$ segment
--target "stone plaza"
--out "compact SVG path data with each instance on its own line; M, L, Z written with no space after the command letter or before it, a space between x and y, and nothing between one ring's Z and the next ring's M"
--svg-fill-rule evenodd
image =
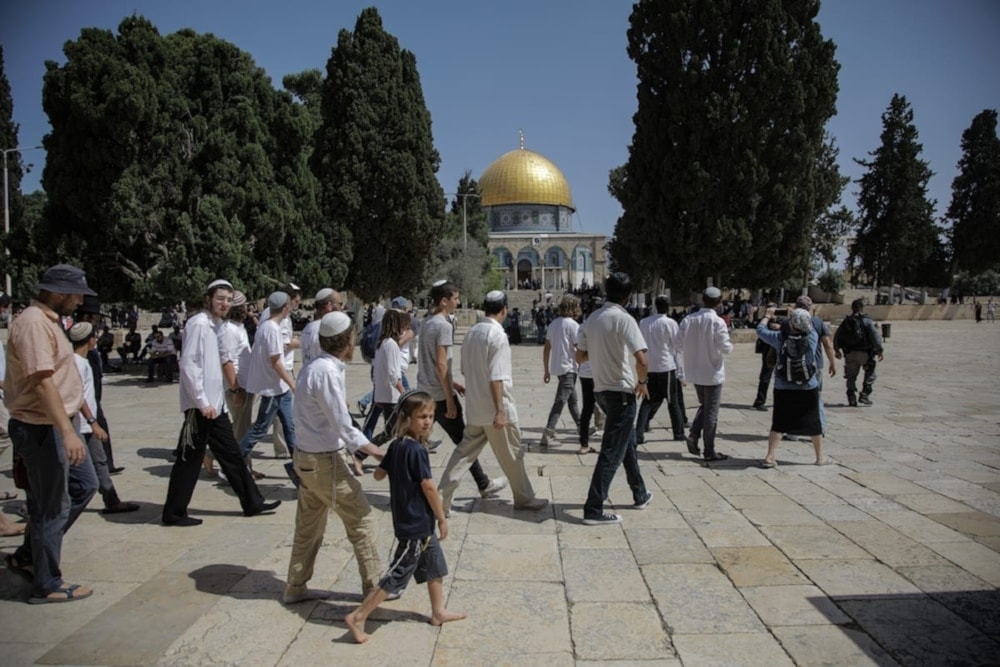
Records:
M447 606L469 618L437 628L426 623L430 608L424 585L411 584L404 597L377 610L368 624L371 641L353 645L342 617L360 602L360 582L350 546L337 516L331 516L311 587L333 591L331 600L284 606L280 603L293 534L296 494L267 442L258 445L255 468L269 474L259 485L266 498L285 501L274 515L244 518L230 489L203 475L189 511L205 523L193 528L166 528L158 522L181 420L177 384L144 385L141 375L109 375L103 397L122 474L113 478L122 498L142 504L136 514L102 515L97 497L63 543L65 580L94 586L92 598L68 604L28 606L29 585L11 572L0 571L0 662L4 665L486 665L836 665L998 664L1000 647L1000 326L959 321L894 321L870 408L847 408L842 374L825 380L828 466L814 466L809 443L783 442L773 471L755 467L765 450L771 415L750 409L761 360L750 343L739 343L728 361L717 448L733 458L707 467L671 439L666 408L661 410L638 456L653 503L635 511L622 470L617 475L608 501L625 518L621 526L583 526L582 509L596 455L579 456L569 414L564 411L557 447L536 447L556 388L542 383L542 347L514 346L515 393L527 451L525 459L536 492L553 503L541 513L513 511L509 490L484 501L469 476L462 481L443 546L450 572L445 581ZM381 554L385 562L394 544L386 483L375 482L369 470L362 483L379 516ZM369 369L358 353L347 374L351 403L367 390ZM437 477L453 448L448 439L430 458ZM9 451L2 457L3 489L12 490ZM482 460L488 474L501 474L488 447ZM1 538L0 551L11 553L20 538ZM684 392L689 418L697 404L691 387ZM11 514L20 501L8 501L3 509Z

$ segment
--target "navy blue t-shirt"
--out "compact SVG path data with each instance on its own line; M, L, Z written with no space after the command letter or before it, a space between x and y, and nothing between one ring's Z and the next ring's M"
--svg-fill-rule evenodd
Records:
M391 511L396 539L426 538L434 533L435 518L421 487L422 479L433 479L427 449L417 441L408 437L401 437L391 443L385 456L379 466L387 472L389 478Z

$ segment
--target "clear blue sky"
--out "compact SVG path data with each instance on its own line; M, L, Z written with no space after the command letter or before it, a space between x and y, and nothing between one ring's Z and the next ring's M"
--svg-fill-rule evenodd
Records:
M185 27L224 38L251 54L279 86L283 74L324 67L341 28L351 29L363 7L377 5L386 29L415 54L442 164L438 176L446 192L452 191L467 168L477 177L497 157L517 147L519 128L525 131L526 147L547 156L562 169L570 183L578 214L574 228L610 235L621 208L607 193L608 171L626 160L635 108L635 67L626 55L626 32L632 3L624 0L503 0L497 3L462 0L198 0L0 0L0 35L22 146L38 145L50 126L40 106L44 60L64 61L62 45L88 26L115 30L124 17L136 12L150 19L163 35ZM819 18L825 36L835 41L841 69L838 114L828 126L838 142L842 172L856 180L861 172L851 158L863 158L880 144L881 117L894 93L905 94L913 109L925 159L935 173L930 189L940 216L949 204L962 133L981 110L1000 107L1000 2L993 0L825 0ZM25 193L38 188L44 154L36 150L23 156L37 167L22 181ZM854 209L856 185L846 189L843 203Z

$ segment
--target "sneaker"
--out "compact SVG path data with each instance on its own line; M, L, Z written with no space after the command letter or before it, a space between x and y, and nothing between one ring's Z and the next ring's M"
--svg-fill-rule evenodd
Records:
M647 492L645 498L642 502L634 503L633 508L640 510L644 509L650 505L653 495L651 492Z
M698 440L690 437L685 438L687 448L689 453L695 456L699 456L701 454L698 442Z
M603 525L610 525L622 523L622 518L620 515L612 513L605 513L597 517L588 518L584 517L583 521L584 525L592 526Z
M598 437L602 435L601 429L596 426L597 425L592 425L589 431L589 435L592 437Z
M435 441L428 441L427 446L428 452L433 452L441 446L442 442L440 439Z
M544 509L549 505L549 500L542 498L535 498L523 504L514 504L514 510L523 510L538 511Z
M862 394L858 398L858 403L863 404L867 406L871 406L872 402L867 395Z
M504 477L499 477L491 480L489 486L486 488L481 490L480 493L482 498L488 498L495 495L500 491L508 487L508 480Z

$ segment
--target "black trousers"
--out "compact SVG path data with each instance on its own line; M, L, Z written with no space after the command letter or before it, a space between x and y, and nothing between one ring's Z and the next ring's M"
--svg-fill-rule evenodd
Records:
M224 413L213 419L205 418L197 408L185 411L185 421L182 433L182 443L170 475L169 485L162 516L165 523L175 522L187 516L187 510L199 476L206 448L210 448L213 455L240 501L244 514L254 514L263 503L263 499L240 453L238 444L235 439L228 413Z

